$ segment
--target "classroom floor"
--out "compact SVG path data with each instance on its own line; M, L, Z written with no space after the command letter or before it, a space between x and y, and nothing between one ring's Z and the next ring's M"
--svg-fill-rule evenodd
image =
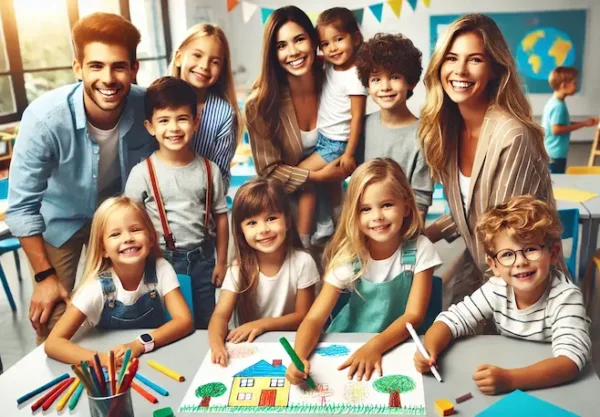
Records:
M17 310L13 315L3 290L0 289L0 356L5 370L14 364L36 347L35 340L35 335L28 319L28 304L32 289L30 274L25 255L21 249L21 256L23 276L23 281L19 282L16 275L14 258L12 254L6 254L0 257L1 262L17 305ZM596 371L600 376L600 300L598 296L600 292L600 285L597 284L595 298L593 303L595 307L590 313L592 320L593 363ZM589 154L590 143L586 144L571 144L569 158L569 165L586 165ZM435 245L446 265L464 245L460 239L448 245L445 241L439 242Z

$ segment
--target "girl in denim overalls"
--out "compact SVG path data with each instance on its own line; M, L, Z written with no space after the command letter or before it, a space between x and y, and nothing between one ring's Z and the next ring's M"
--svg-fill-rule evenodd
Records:
M105 330L128 329L157 329L149 333L154 338L154 348L173 342L193 331L193 322L190 311L180 290L176 274L171 266L160 254L156 232L144 208L126 197L108 198L97 210L93 218L84 274L84 281L65 313L53 329L46 343L46 353L51 357L64 362L76 364L93 358L94 352L77 345L70 340L84 322ZM116 359L120 360L128 348L132 350L133 357L137 357L146 351L138 339L114 348ZM167 324L165 316L165 306L172 319ZM103 363L108 364L107 353L100 355Z
M381 362L383 354L409 337L405 324L409 322L416 327L431 324L435 318L435 312L427 316L431 292L433 271L441 261L431 242L421 232L420 216L408 180L398 163L388 158L376 158L360 166L352 175L339 224L333 239L325 251L326 269L324 286L311 309L300 326L295 341L295 350L304 363L306 373L300 373L294 365L290 365L286 376L294 384L300 384L309 372L308 358L318 341L320 332L344 293L349 293L345 304L333 319L327 332L339 332L378 333L339 366L340 370L349 368L348 378L369 379L375 370L382 376Z

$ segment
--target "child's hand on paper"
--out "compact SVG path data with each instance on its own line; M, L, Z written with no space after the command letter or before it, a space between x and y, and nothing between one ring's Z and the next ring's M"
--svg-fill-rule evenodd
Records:
M484 364L477 367L473 375L473 379L480 390L484 394L491 395L506 392L512 390L511 383L510 370L490 365Z
M295 385L299 385L305 382L310 372L310 363L306 360L301 359L304 366L305 372L300 372L292 362L288 367L286 373L286 377L291 384Z
M144 352L144 347L137 340L130 343L121 345L116 347L112 349L114 352L115 357L115 361L118 366L122 365L125 353L127 349L131 349L131 355L130 359L140 357Z
M224 342L219 345L215 346L210 345L211 353L211 359L212 363L221 365L222 367L226 367L228 360L228 354Z
M349 367L348 375L348 379L352 379L355 374L358 381L361 381L364 375L366 381L368 381L375 370L377 371L379 376L382 376L382 372L381 363L382 355L381 351L370 342L368 342L360 348L346 360L343 364L338 367L338 370L342 370Z
M251 342L266 331L260 320L256 320L251 322L247 323L236 328L231 331L226 338L226 341L234 343L239 343L245 341Z
M437 366L436 362L437 360L437 354L431 351L429 352L430 360L427 360L417 348L414 357L414 362L416 370L420 373L425 374L430 372L430 366Z

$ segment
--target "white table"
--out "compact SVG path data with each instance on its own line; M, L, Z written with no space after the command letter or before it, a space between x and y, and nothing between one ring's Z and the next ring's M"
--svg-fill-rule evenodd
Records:
M440 398L454 399L467 392L474 394L472 399L455 406L459 416L473 416L500 399L502 396L485 396L478 391L471 377L476 366L484 363L507 367L518 367L528 365L551 355L551 344L526 342L501 336L480 336L475 338L460 340L450 348L440 362L444 383L438 383L433 376L424 376L427 416L435 416L433 401ZM136 417L150 417L155 409L170 406L178 417L188 415L176 412L190 384L208 350L207 331L197 331L191 336L142 357L140 363L140 372L169 391L169 397L157 396L159 403L155 406L132 391L133 404ZM16 398L65 372L71 372L69 366L46 357L40 346L0 376L0 412L4 417L32 416L30 406L39 396L29 400L17 408ZM598 415L598 396L600 392L600 381L589 364L575 381L564 386L532 391L533 395L583 416ZM82 345L89 348L105 350L125 341L131 340L141 332L134 330L130 331L94 332L84 337ZM147 359L153 359L183 374L187 382L180 383L155 372L146 363ZM72 413L67 410L57 414L56 403L47 411L39 414L50 415L89 416L87 398L84 392L78 405ZM328 342L356 342L367 341L371 334L324 334L322 340ZM259 342L276 342L283 334L293 343L295 332L272 332L259 337Z

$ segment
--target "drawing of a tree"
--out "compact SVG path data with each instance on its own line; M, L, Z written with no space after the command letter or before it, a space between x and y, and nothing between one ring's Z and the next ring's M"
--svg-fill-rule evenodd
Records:
M210 403L211 397L218 397L223 395L227 390L226 386L222 383L218 382L212 382L198 387L195 392L196 397L202 398L200 405L200 407L208 407Z
M388 407L401 407L400 394L413 391L416 387L415 381L410 377L402 375L388 375L377 380L373 383L373 387L376 391L389 394L389 398Z
M344 398L349 402L354 405L360 404L363 400L367 398L369 393L366 384L360 381L350 381L345 385L344 390Z

